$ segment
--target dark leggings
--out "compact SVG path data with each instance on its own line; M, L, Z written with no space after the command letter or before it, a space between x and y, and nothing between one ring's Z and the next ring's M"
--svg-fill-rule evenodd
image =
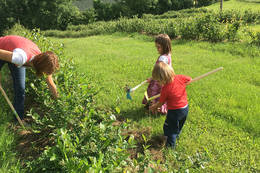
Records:
M164 132L164 135L167 136L167 141L166 146L168 146L174 148L176 143L176 138L178 138L184 124L188 115L189 106L187 104L187 107L179 109L173 110L168 110L167 117L164 124L163 128Z

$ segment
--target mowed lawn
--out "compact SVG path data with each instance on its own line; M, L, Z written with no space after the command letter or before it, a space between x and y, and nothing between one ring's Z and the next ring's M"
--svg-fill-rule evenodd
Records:
M194 83L187 87L190 107L190 112L179 141L176 150L172 152L163 152L168 163L173 162L174 167L180 170L190 169L200 171L228 172L253 171L260 171L260 103L260 64L259 49L236 43L220 43L214 44L206 42L182 41L174 40L172 43L172 63L176 74L183 74L195 77L219 67L224 67L224 70ZM120 109L120 115L127 119L129 119L134 128L151 128L151 133L146 137L150 140L163 133L162 128L165 119L165 115L151 115L144 110L142 103L143 95L147 85L140 88L132 95L133 100L127 100L124 88L126 84L134 86L151 76L152 69L158 55L152 38L136 34L118 34L106 35L72 39L64 39L50 38L58 42L64 43L66 57L74 59L78 64L78 70L85 74L92 80L93 84L99 91L96 97L96 105L102 109L113 110Z
M234 10L247 11L245 10L252 11L260 11L260 0L231 0L227 1L224 1L223 4L223 10ZM216 10L219 10L220 8L220 2L216 3L205 8Z

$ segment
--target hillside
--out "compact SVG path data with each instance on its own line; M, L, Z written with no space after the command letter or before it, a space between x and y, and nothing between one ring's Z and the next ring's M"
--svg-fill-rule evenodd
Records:
M224 1L223 4L223 10L235 10L246 11L244 10L260 11L260 0L230 0L228 1ZM216 3L207 7L208 9L219 10L220 8L220 3Z

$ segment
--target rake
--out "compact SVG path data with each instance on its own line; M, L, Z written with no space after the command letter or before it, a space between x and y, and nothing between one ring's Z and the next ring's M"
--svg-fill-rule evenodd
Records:
M130 93L134 91L138 88L148 82L146 81L148 80L146 80L142 82L133 88L131 88L128 86L125 87L126 93L127 91L126 95L127 99L133 100L132 99L131 94Z
M204 74L193 79L187 83L187 85L191 83L199 80L205 77L217 72L224 69L222 68L224 67L220 67ZM148 100L146 101L150 101L159 97L160 97L160 94L153 96L149 98L147 92L147 90L144 94L146 99Z

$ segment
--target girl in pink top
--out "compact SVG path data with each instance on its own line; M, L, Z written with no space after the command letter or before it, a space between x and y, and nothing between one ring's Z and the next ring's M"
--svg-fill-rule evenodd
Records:
M162 62L171 66L171 41L168 35L166 34L159 34L155 39L155 45L157 49L157 50L160 55L157 60L155 64L159 64L157 63ZM159 82L151 78L147 79L147 80L149 84L147 89L147 93L148 97L151 97L155 95L160 94L161 90L161 86ZM159 108L158 112L165 114L167 113L167 104L165 103ZM148 103L145 97L144 98L142 102L146 106L144 107L149 108L150 104L149 106ZM158 101L161 98L156 98L158 99L153 100L153 103Z

